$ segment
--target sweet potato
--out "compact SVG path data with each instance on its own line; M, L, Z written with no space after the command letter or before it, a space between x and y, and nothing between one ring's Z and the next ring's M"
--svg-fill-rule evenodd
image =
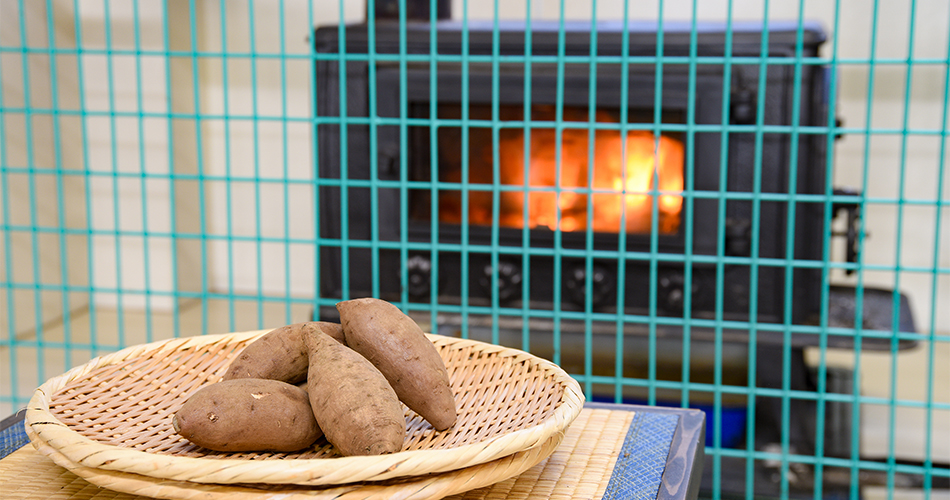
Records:
M446 368L437 350L414 321L395 306L385 301L372 298L362 298L337 303L347 345L361 354L382 372L392 386L400 400L430 423L436 430L443 431L453 426L457 418L457 411Z
M308 389L312 411L324 432L328 441L344 456L359 455L376 455L396 452L401 449L407 433L403 407L386 379L372 364L357 353L320 332L311 332L304 337L309 353Z
M322 432L313 415L309 402L307 392L300 388L277 380L246 378L215 383L201 388L186 401L173 417L172 425L176 432L195 444L213 450L229 452L260 451L290 452L307 448L321 436Z
M327 322L307 322L293 324L281 327L269 332L248 345L230 365L223 379L228 380L247 378L257 378L278 380L292 384L297 384L306 380L309 356L304 341L304 336L307 332L318 331L325 333L342 343L344 339L341 325Z

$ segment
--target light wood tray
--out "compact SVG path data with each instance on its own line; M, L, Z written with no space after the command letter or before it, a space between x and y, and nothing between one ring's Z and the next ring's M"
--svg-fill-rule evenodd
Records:
M95 359L41 385L30 401L25 420L31 435L76 466L104 471L118 471L167 480L224 484L247 483L329 485L389 479L457 470L491 461L543 445L566 428L582 410L584 398L577 383L555 364L518 350L468 340L429 335L446 364L460 416L455 428L439 433L413 411L405 409L408 436L400 453L371 457L340 457L323 438L303 453L220 453L201 448L176 435L171 426L171 417L189 396L205 384L218 382L233 358L250 342L265 334L267 330L179 339L137 346Z

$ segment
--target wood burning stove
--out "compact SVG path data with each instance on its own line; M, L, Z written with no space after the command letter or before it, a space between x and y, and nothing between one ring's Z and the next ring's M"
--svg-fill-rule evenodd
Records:
M764 59L761 26L734 26L728 55L724 29L700 25L692 59L690 26L664 26L662 58L658 58L656 25L632 24L625 35L621 24L600 23L593 40L590 25L533 23L528 37L523 24L462 24L448 21L404 25L377 20L373 33L363 24L315 31L320 217L322 297L380 294L384 298L447 304L498 305L533 309L585 310L615 313L623 289L622 313L674 317L713 318L716 313L717 264L723 261L722 319L806 323L819 311L829 113L827 68L812 63L825 34L816 26L769 26ZM799 67L788 63L799 50L804 62ZM438 280L430 278L434 259L438 266ZM757 318L748 318L753 298ZM688 293L690 311L682 311Z
M397 24L378 19L372 32L364 25L318 29L315 34L321 284L322 298L369 295L409 302L409 313L433 310L431 330L523 348L554 361L583 379L589 397L616 400L701 405L743 418L718 424L725 448L729 428L743 440L747 401L755 400L755 447L765 450L787 438L796 452L807 455L816 448L816 398L781 399L745 391L752 385L774 391L814 391L819 386L804 360L806 346L853 347L852 335L818 335L824 294L829 324L854 327L854 289L832 286L823 294L822 274L827 265L826 219L847 212L846 260L857 258L860 206L840 203L856 193L828 188L828 159L836 124L829 106L831 74L817 53L826 36L819 27L806 24L721 26L664 25L661 51L656 25L600 23L596 26L534 23L526 36L525 25L442 22ZM824 453L845 456L851 453L850 405L827 406ZM893 294L867 292L863 309L892 319ZM744 491L745 458L723 467L725 490ZM915 331L908 302L901 298L900 331ZM864 337L862 349L890 349L890 339ZM825 385L850 395L851 387L834 381L830 370ZM712 396L703 387L730 386L737 390ZM865 314L863 328L891 328ZM336 319L332 306L318 312L323 319Z

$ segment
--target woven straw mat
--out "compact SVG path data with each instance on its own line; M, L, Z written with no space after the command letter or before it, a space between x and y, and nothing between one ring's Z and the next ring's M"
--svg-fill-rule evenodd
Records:
M364 481L375 481L455 470L487 462L541 445L565 429L580 413L584 398L577 383L556 365L521 351L474 341L428 334L446 364L458 409L458 421L453 428L439 433L414 412L405 408L407 436L401 452L387 455L340 457L323 437L309 449L296 453L221 453L199 447L175 434L170 419L188 397L204 385L218 381L234 357L248 344L268 331L247 332L177 339L132 347L93 360L43 384L30 400L25 420L32 436L36 436L74 465L103 470L126 472L170 480L222 484L246 483L332 485Z

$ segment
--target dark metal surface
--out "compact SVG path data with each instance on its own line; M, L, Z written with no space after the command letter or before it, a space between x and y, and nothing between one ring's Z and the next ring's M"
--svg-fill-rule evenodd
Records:
M790 276L795 286L785 288L786 270L777 260L789 258L788 237L794 237L792 252L796 260L818 262L822 257L824 204L795 203L796 227L792 234L786 229L788 202L759 203L759 239L751 242L752 200L728 199L722 214L717 199L693 198L691 253L701 258L690 265L689 283L683 261L664 257L687 253L684 224L676 234L661 234L655 273L645 255L623 259L622 281L616 256L587 258L587 234L563 231L555 243L553 230L531 229L528 259L521 229L498 228L496 243L488 226L469 225L464 246L459 224L441 223L434 248L431 215L419 215L411 207L429 206L421 189L400 190L395 181L431 182L433 161L441 168L456 158L428 158L432 139L426 127L409 127L408 148L395 126L376 127L375 148L371 148L370 94L375 90L376 114L382 118L432 119L440 104L462 103L462 77L468 75L466 100L473 118L493 106L524 108L527 87L531 89L530 105L586 109L595 98L597 108L617 112L624 101L633 122L650 123L659 101L664 124L684 123L692 108L696 125L722 124L722 95L732 91L755 103L764 125L789 125L794 111L800 112L800 126L828 126L827 71L822 65L805 64L798 82L790 65L770 65L765 75L740 64L732 69L733 81L725 80L721 63L700 63L692 76L686 65L666 64L661 75L654 64L631 64L626 72L617 64L601 64L594 83L587 63L565 63L561 71L547 55L590 55L591 41L590 23L539 23L531 24L531 72L520 62L502 62L497 74L483 58L495 55L525 57L525 24L438 22L434 48L439 55L466 53L479 59L465 66L455 62L439 62L434 68L427 62L433 33L428 23L377 23L372 50L381 56L373 72L363 59L335 61L343 42L346 54L368 54L370 35L367 25L317 28L314 35L316 92L318 116L353 120L317 126L319 179L328 181L319 187L321 237L333 241L347 234L347 244L321 247L321 297L343 297L343 275L348 274L346 296L376 295L388 300L403 300L401 285L409 271L408 261L420 255L438 262L438 290L413 289L409 302L428 303L434 293L439 304L451 307L465 295L470 314L491 308L493 296L501 307L538 310L561 309L580 325L587 295L597 295L596 313L616 313L618 290L625 290L622 312L635 315L651 314L664 318L715 319L717 293L728 299L720 304L722 319L782 324L790 307L793 325L801 325L820 310L821 268L795 265ZM773 134L759 147L751 130L729 133L727 186L719 186L723 143L716 133L696 134L690 139L694 148L693 189L703 192L751 193L755 187L762 193L823 195L828 142L818 134L805 134L794 144L783 134ZM599 56L621 55L625 38L629 56L654 56L657 50L657 25L635 22L626 33L621 23L598 25L597 52ZM802 33L794 23L769 25L769 57L816 57L825 36L820 28L806 23ZM759 56L762 51L762 24L732 26L732 56ZM514 276L530 265L525 277L530 296L503 284L502 288L478 286L486 266L498 268L503 264ZM693 36L688 23L663 25L664 56L689 55ZM700 57L723 55L724 27L705 23L697 28L695 49ZM576 281L554 279L556 265L570 275L608 269L597 291L579 294ZM726 265L721 277L708 257L719 255L719 222L728 221L727 257L739 259ZM745 261L754 247L765 263L756 266L757 309L750 319L752 265ZM651 252L652 240L647 234L629 233L626 239L626 252ZM594 249L616 250L620 238L612 232L592 233ZM366 183L373 174L384 183L376 191L376 208ZM798 157L796 185L789 186L791 159ZM390 57L403 51L413 58L400 65ZM752 186L757 163L763 166L760 185ZM488 134L488 129L474 122L469 134ZM373 258L378 264L378 276L364 272ZM560 246L560 261L544 252ZM740 328L730 328L726 335L747 336ZM363 243L376 240L388 243L377 248ZM662 96L656 96L657 81L662 76ZM494 259L488 244L501 246ZM338 162L344 154L348 160L344 171ZM410 207L408 217L401 215L402 205ZM470 138L472 145L492 142ZM440 156L454 148L438 148ZM376 209L377 227L370 227ZM559 82L567 89L558 96Z
M398 0L376 0L373 4L375 8L374 11L376 20L399 20L400 16L400 7L405 9L404 16L406 20L413 21L429 21L432 19L431 12L431 4L429 0L408 0L401 2ZM450 19L451 15L451 0L437 0L435 3L435 19L440 20ZM367 10L371 7L367 2Z
M495 23L489 20L469 20L465 25L459 20L438 22L436 36L440 54L462 53L463 29L467 34L470 53L491 53ZM760 56L762 48L762 22L733 22L731 37L733 55ZM656 56L657 22L633 21L626 24L628 29L626 37L630 45L629 56ZM768 25L769 56L794 55L799 34L797 22L773 22ZM664 56L687 56L690 50L692 27L690 22L667 21L663 23ZM591 23L587 21L563 22L564 55L590 55ZM557 40L561 35L561 22L535 20L530 25L535 55L558 54ZM723 55L727 36L724 23L705 22L697 26L697 48L700 55ZM525 25L524 21L499 21L497 25L501 55L511 54L524 55ZM619 21L602 21L597 24L598 55L620 55L625 25ZM813 54L827 38L820 24L804 22L801 43L805 57ZM375 35L378 52L398 52L399 36L397 29L379 29ZM365 50L368 43L367 26L355 24L345 28L348 46L353 50ZM428 52L429 25L409 26L408 48L411 52L424 45L422 52ZM336 44L337 26L331 29L317 30L315 40L319 46ZM412 37L412 31L425 31L425 37Z
M916 333L916 328L908 296L899 291L865 287L861 290L848 286L833 286L829 288L828 313L828 326L832 328L862 329L862 348L876 350L890 350L892 339L880 334L896 331L903 333ZM844 338L834 344L829 343L829 347L854 348L856 332L853 336ZM916 340L904 339L897 339L899 349L906 349L917 345ZM856 322L859 290L862 296L861 322Z

